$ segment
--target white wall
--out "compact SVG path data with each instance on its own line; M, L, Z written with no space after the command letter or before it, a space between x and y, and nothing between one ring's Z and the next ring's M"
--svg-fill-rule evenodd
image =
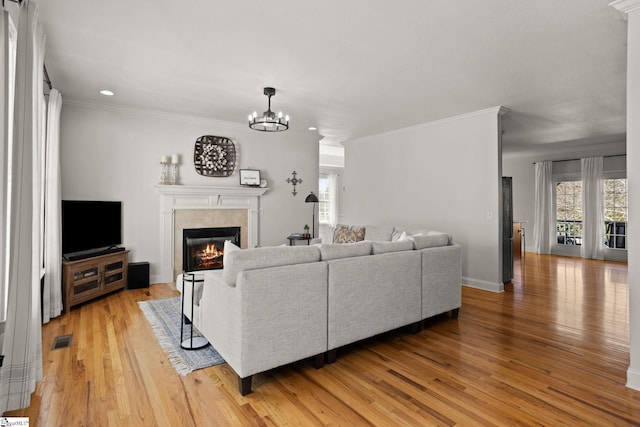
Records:
M494 108L478 112L350 141L345 143L344 210L345 223L363 225L372 224L417 227L443 231L452 234L455 242L463 246L463 282L468 285L495 291L502 291L500 226L501 208L501 185L500 108Z
M261 199L260 228L259 245L275 245L287 242L286 237L292 232L300 232L304 224L310 222L309 206L303 200L310 191L318 191L318 133L289 131L273 134L251 131L241 118L238 124L218 122L201 118L146 112L107 109L103 107L66 102L63 106L61 118L62 199L115 200L123 202L123 246L131 250L130 262L150 261L151 281L155 282L160 271L159 263L162 258L160 236L161 218L159 193L155 187L160 181L160 156L175 153L180 154L179 184L191 185L239 186L238 170L242 168L257 168L268 181L269 190ZM237 171L229 178L214 178L198 175L193 166L193 150L196 139L203 135L226 136L234 141L238 155ZM297 186L297 196L292 196L292 186L285 181L295 169L304 182Z

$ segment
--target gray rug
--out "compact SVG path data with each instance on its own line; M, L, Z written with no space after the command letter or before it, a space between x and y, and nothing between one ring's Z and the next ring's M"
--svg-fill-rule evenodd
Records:
M223 359L211 345L195 350L186 350L180 347L181 297L173 297L164 299L144 301L139 302L140 308L149 322L163 350L168 354L168 358L172 365L179 374L184 376L196 370L223 363ZM189 338L191 325L184 325L184 339ZM202 334L194 327L194 337Z

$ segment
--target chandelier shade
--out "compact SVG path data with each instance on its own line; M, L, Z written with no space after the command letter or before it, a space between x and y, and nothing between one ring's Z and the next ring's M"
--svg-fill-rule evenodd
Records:
M278 132L287 130L289 127L289 116L280 112L276 115L271 109L270 101L272 96L275 96L276 90L271 87L264 87L264 93L268 98L268 109L259 117L256 111L248 116L249 123L249 127L254 130L266 132Z

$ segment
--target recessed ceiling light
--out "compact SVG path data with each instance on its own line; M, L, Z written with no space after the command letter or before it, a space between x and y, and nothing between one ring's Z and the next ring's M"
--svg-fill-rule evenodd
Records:
M109 90L102 90L101 89L100 94L107 96L113 96L114 94L115 93Z
M307 128L312 131L317 130L317 128L312 126L312 127Z

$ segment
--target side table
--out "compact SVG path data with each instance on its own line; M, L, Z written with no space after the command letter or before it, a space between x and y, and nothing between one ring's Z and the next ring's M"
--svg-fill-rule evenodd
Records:
M306 241L307 245L309 245L312 238L310 237L304 237L301 235L292 234L287 237L290 246L294 246L294 242L297 241Z
M193 315L195 292L195 283L204 283L204 278L196 278L195 274L183 272L182 279L183 279L182 288L182 296L181 300L182 304L181 329L181 348L189 350L193 350L205 347L208 343L208 340L202 336L193 336ZM190 337L185 340L183 335L184 331L185 316L184 315L184 306L185 282L191 283L191 320Z

